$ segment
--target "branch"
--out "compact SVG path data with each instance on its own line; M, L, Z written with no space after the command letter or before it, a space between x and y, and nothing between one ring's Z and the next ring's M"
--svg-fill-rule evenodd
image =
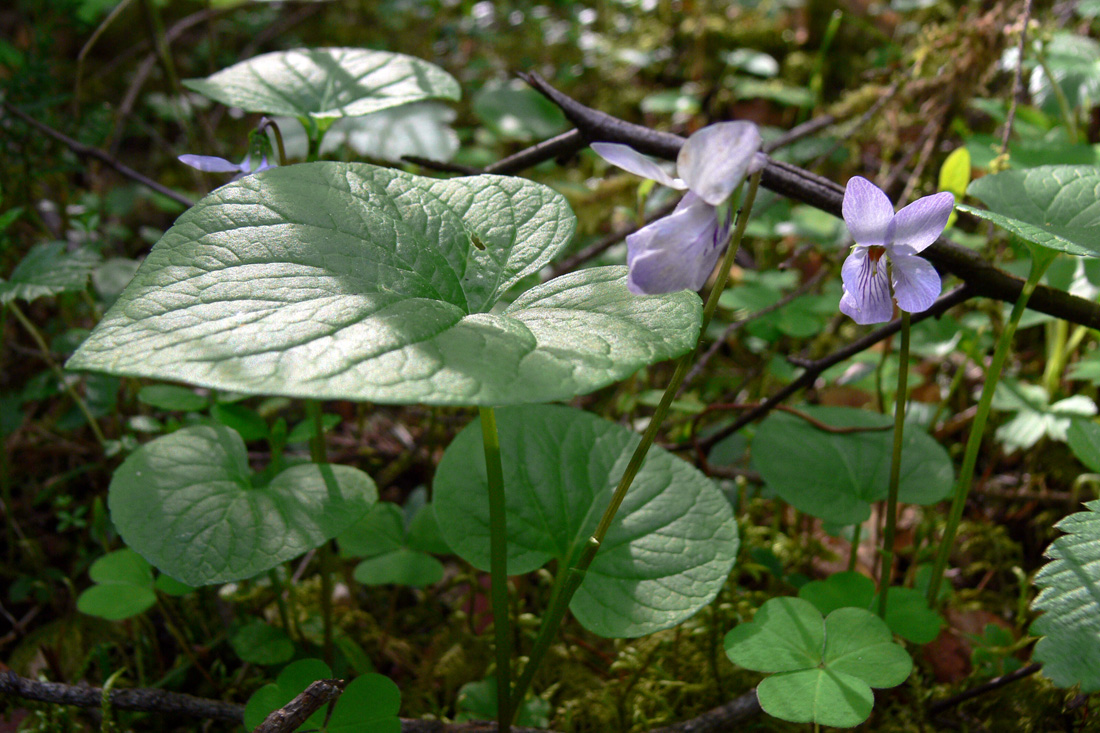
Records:
M627 144L639 151L669 160L675 160L684 139L674 134L656 131L624 121L583 105L555 89L537 74L522 74L525 80L559 107L587 141L607 141ZM942 237L920 254L940 269L954 274L965 282L971 296L981 296L1012 303L1016 301L1022 289L1023 280L998 269L974 252ZM836 183L796 166L769 159L761 180L764 187L793 200L813 206L840 218L844 188ZM1033 292L1028 308L1071 322L1093 328L1100 328L1100 304L1042 285Z
M284 706L272 712L254 729L253 733L292 733L315 712L322 707L340 696L346 684L343 680L317 680Z
M712 435L698 441L699 450L704 451L726 437L773 410L782 402L800 390L813 385L819 376L830 367L846 360L894 334L900 330L901 322L898 318L846 346L819 360L798 364L806 370L789 384L744 414L733 423ZM911 323L915 324L931 317L937 317L952 307L972 297L976 294L967 283L938 299L928 310L911 316Z
M174 714L207 719L221 720L239 723L243 718L244 705L196 697L189 695L148 688L116 689L109 693L111 706L118 709ZM103 692L102 688L76 686L52 682L43 682L21 677L10 670L0 673L0 693L36 701L90 708L101 708L103 701Z
M929 714L934 716L965 701L1007 685L1013 682L1031 675L1040 670L1042 665L1034 663L1010 673L994 678L963 692L942 700L934 702L929 706Z
M187 197L147 177L117 160L105 151L88 146L40 122L24 112L4 101L0 103L4 111L18 118L31 127L64 144L79 156L97 159L123 175L187 207L193 206L194 202Z

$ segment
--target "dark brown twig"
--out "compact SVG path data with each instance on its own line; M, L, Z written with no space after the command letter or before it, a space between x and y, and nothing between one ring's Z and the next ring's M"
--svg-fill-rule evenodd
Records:
M498 174L512 174L551 159L561 158L570 156L587 146L587 142L578 130L571 130L544 141L502 159L486 167L484 172Z
M301 693L284 706L272 712L254 729L253 733L292 733L315 712L328 703L340 696L346 684L343 680L327 679L314 681Z
M685 139L673 134L655 131L616 118L585 106L556 90L536 74L525 74L525 80L560 107L587 140L625 143L639 151L669 160L675 159ZM977 253L942 237L921 254L939 269L954 274L966 283L971 296L986 297L1006 302L1016 302L1023 286L1023 280L996 268ZM844 189L838 184L796 166L769 159L762 177L762 185L772 191L840 217ZM1033 292L1028 308L1074 323L1100 329L1100 304L1042 285Z
M786 386L744 414L732 424L699 441L699 450L704 451L726 437L736 432L746 425L767 414L788 398L803 389L811 386L826 369L848 359L900 331L901 320L897 319L867 334L863 337L817 361L802 363L806 370ZM938 299L927 311L912 315L910 323L915 324L931 317L936 317L975 295L969 284L965 284Z
M116 689L109 692L110 704L119 709L182 715L199 718L239 722L243 719L243 705L196 697L189 695L148 688ZM22 677L10 671L0 672L0 693L34 701L90 708L101 708L103 701L103 689L93 687L81 687L59 683L37 681Z
M1033 663L1013 672L993 678L968 690L939 701L933 702L929 707L929 714L934 716L961 703L1029 676L1039 671L1042 665L1037 663Z
M6 102L0 102L5 112L14 116L33 128L64 144L79 156L93 158L104 163L121 174L187 207L192 207L195 203L187 197L147 177L110 156L107 152L85 145L42 123Z

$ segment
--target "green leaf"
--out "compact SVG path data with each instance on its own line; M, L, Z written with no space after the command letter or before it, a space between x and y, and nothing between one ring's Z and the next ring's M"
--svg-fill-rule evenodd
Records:
M726 634L723 644L732 663L744 668L765 673L795 671L817 666L820 662L825 640L822 614L808 601L798 598L781 597L769 600L760 607L752 621L737 625Z
M362 517L339 534L336 539L342 557L370 557L399 549L405 545L404 519L400 507L391 502L378 502Z
M458 693L457 702L458 713L455 718L456 722L462 722L480 720L493 720L497 717L496 676L490 676L483 680L464 684ZM516 714L515 724L519 726L545 728L549 725L550 703L542 698L528 696L520 704Z
M626 377L644 365L678 356L695 346L702 306L693 292L639 298L626 290L626 268L594 268L567 275L528 291L503 310L489 312L504 292L548 263L570 239L576 222L564 198L544 186L519 179L490 176L436 180L366 165L325 162L275 168L223 186L185 213L155 246L129 287L70 361L69 367L184 382L243 393L404 403L499 405L569 399Z
M401 694L397 684L381 674L364 674L350 682L337 700L326 728L327 733L361 733L365 731L372 733L401 733L401 722L398 716L401 699Z
M566 120L560 109L545 97L524 83L517 80L505 84L489 83L474 96L473 110L480 120L496 135L504 139L526 142L551 137L563 131L567 125Z
M1042 386L1004 380L998 383L992 405L994 409L1014 411L1016 416L997 429L995 434L1009 452L1021 449L1025 450L1031 448L1043 437L1062 442L1067 441L1067 432L1071 425L1082 418L1095 415L1097 411L1095 403L1085 395L1076 395L1050 405L1046 391Z
M905 680L912 670L912 660L903 648L893 642L890 630L882 620L868 611L857 608L839 608L824 618L810 602L797 598L773 598L762 605L751 622L740 624L726 634L724 644L727 654L734 663L750 670L778 673L762 681L757 689L758 700L765 712L788 721L847 727L858 725L869 717L873 704L872 688L894 687Z
M125 542L164 572L189 585L197 586L252 577L321 544L346 528L368 510L378 495L372 479L359 470L345 466L306 464L290 468L277 475L267 486L252 486L245 446L238 434L220 425L185 428L142 446L117 469L110 485L108 500L113 520Z
M220 423L240 434L242 439L249 442L267 438L270 434L267 422L258 412L244 405L234 403L228 404L220 403L213 406L211 410L211 416Z
M729 502L712 482L687 463L658 448L652 448L569 608L584 627L605 637L635 637L679 624L713 599L726 580L734 562L739 542ZM582 411L562 406L545 405L497 410L504 472L508 525L508 574L526 573L556 558L561 566L576 558L596 526L639 438L626 429ZM459 433L444 454L435 476L434 503L437 520L449 547L481 570L489 567L488 498L480 426L476 420Z
M141 388L137 396L139 402L163 410L190 412L198 411L205 408L208 401L206 397L196 394L192 389L173 385L152 385Z
M444 568L440 561L425 553L404 547L373 556L359 563L354 570L354 578L365 585L375 585L396 584L411 587L422 587L437 583L443 578Z
M136 616L155 604L156 596L153 587L153 575L149 564L137 553L128 548L109 553L95 561L89 569L89 576L96 584L80 594L77 600L77 609L83 613L111 620L120 620Z
M811 603L821 614L826 615L840 608L853 607L869 609L876 592L874 581L861 573L850 571L831 574L826 580L811 581L798 590L798 597Z
M1100 167L1080 165L1045 166L984 176L971 183L966 192L988 206L988 212L960 203L957 208L993 222L1026 240L1050 249L1077 255L1100 256L1100 239L1097 235L1100 225Z
M99 262L99 255L90 250L83 249L70 253L66 251L66 243L59 241L35 245L14 269L9 279L0 279L0 305L19 299L30 302L40 297L57 295L66 292L76 292L84 289L92 271Z
M1071 450L1080 461L1093 472L1100 472L1100 425L1090 420L1073 420L1067 431L1067 441Z
M318 680L332 678L332 672L324 662L316 659L302 659L287 665L280 673L276 681L257 690L247 701L244 712L244 727L250 731L259 726L270 713L282 707L303 691L312 683ZM311 730L322 730L327 709L323 707L305 721L298 729Z
M262 665L273 665L282 663L290 659L294 653L294 645L284 630L269 625L261 621L254 621L234 631L229 640L235 652L242 661Z
M938 190L952 192L957 199L961 199L965 194L971 178L971 160L969 151L964 146L954 150L945 160L939 172Z
M890 429L851 433L832 433L821 430L799 417L777 412L761 423L752 444L752 462L767 484L782 498L800 510L832 523L846 525L861 523L870 516L870 504L886 498L892 450L893 435ZM904 434L899 496L901 502L925 505L932 504L948 496L953 488L953 468L947 452L927 434L911 427ZM807 407L802 410L819 421L835 427L890 427L891 417L856 409L836 407ZM813 472L806 472L805 466L814 466Z
M1100 690L1100 499L1085 503L1088 510L1071 514L1056 525L1065 535L1053 541L1045 553L1051 560L1036 573L1034 583L1041 590L1032 605L1032 610L1045 612L1031 625L1031 633L1042 635L1033 652L1033 658L1043 664L1042 672L1059 687L1066 688L1079 685L1083 694Z
M1084 35L1068 32L1058 32L1045 44L1044 53L1047 68L1038 65L1033 69L1029 82L1029 89L1036 104L1051 114L1059 114L1061 110L1051 79L1060 86L1070 109L1082 108L1089 109L1100 101L1100 43Z
M757 695L762 709L771 716L796 723L816 722L821 725L840 727L853 727L865 721L869 716L873 708L874 697L870 687L853 677L827 669L809 669L771 676L762 681L757 688Z
M458 136L450 126L457 115L452 108L440 102L424 101L384 110L360 117L346 117L335 121L325 134L320 147L322 157L341 150L344 145L361 156L381 160L400 161L403 156L418 156L439 161L450 161L459 148ZM289 159L304 159L308 154L309 137L298 118L284 117L277 120L283 135L286 153Z
M440 68L423 60L401 54L354 48L324 48L320 49L298 49L265 54L243 61L206 78L185 80L184 86L223 104L250 112L279 115L333 118L364 115L428 98L460 99L460 89L456 80Z

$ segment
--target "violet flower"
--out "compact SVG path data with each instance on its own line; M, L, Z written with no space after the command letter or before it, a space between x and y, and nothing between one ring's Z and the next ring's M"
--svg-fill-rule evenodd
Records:
M608 162L627 171L675 189L688 191L674 211L668 216L653 222L627 237L628 288L634 294L661 294L686 289L701 290L728 244L731 214L727 201L746 176L759 170L766 164L766 158L758 153L762 140L756 126L748 122L725 122L704 127L688 138L678 154L676 179L669 175L653 160L625 145L613 143L592 143L591 148Z
M924 197L908 205L895 214L892 204L884 192L867 179L857 176L848 181L843 200L843 218L856 244L842 266L843 295L839 303L840 310L860 324L882 323L892 319L894 299L901 310L911 313L923 312L932 305L941 292L941 280L933 265L917 255L933 243L944 230L954 205L953 194L946 192Z
M262 156L259 165L252 167L252 155L250 152L240 164L235 164L230 161L220 157L189 154L179 156L178 161L204 172L225 173L236 173L232 180L237 180L245 176L275 167L275 164L269 163L266 155Z

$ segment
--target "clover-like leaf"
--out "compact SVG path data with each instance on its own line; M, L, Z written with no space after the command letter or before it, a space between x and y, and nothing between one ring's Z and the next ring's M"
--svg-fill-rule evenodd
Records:
M957 208L988 220L1026 240L1047 248L1077 255L1100 256L1100 167L1084 165L1039 166L1038 167L984 176L971 183L966 192L988 206L988 211L958 203Z
M460 89L456 80L437 66L417 58L397 53L355 48L318 48L273 52L245 60L203 79L190 79L183 82L188 88L223 104L249 112L303 117L332 118L363 115L429 98L460 99Z
M329 733L359 733L366 731L373 733L401 733L401 722L398 716L401 699L401 693L397 685L390 679L380 674L370 673L358 677L349 683L337 700L325 730Z
M249 623L235 630L229 638L230 644L241 661L262 665L271 665L284 663L294 655L294 644L284 630L258 620Z
M1008 451L1031 448L1043 437L1062 442L1067 441L1067 432L1072 424L1097 413L1096 404L1086 395L1075 395L1050 405L1045 387L1005 380L998 383L992 404L993 409L1011 411L1017 413L1010 420L997 429L995 435L1005 446Z
M840 608L851 607L877 612L878 602L874 581L858 572L847 571L833 574L824 580L809 582L798 590L798 597L809 601L823 614L828 614ZM891 587L889 591L885 621L892 632L914 643L929 643L937 637L944 621L937 612L929 607L923 593L910 588Z
M420 587L433 584L442 579L444 569L441 563L430 555L415 548L405 527L403 513L394 503L379 502L365 516L340 534L337 538L342 555L367 557L354 569L354 576L358 581L368 585L398 584L413 587Z
M693 347L701 318L700 298L689 291L640 299L626 289L626 268L594 268L567 275L527 291L506 308L490 311L505 291L546 264L570 239L576 222L564 198L544 186L519 179L491 176L437 180L366 165L322 162L271 169L221 187L183 215L153 249L129 287L69 362L69 367L172 380L245 393L409 403L498 405L567 399L629 376L643 365L675 357Z
M831 523L846 525L861 523L870 517L870 504L886 498L892 449L892 434L888 429L843 433L825 431L794 415L776 412L762 423L752 443L752 462L768 486L796 508ZM905 431L899 489L899 501L925 505L937 502L949 495L953 484L953 468L946 450L924 432L912 429ZM825 424L837 427L886 428L892 424L892 418L863 410L835 407L806 407L803 411ZM805 466L814 466L813 472L806 472Z
M678 624L712 600L724 584L733 565L739 541L729 502L711 481L687 463L657 448L652 448L570 606L580 623L595 633L609 637L636 637ZM574 408L548 405L498 410L497 417L503 460L507 515L509 574L526 573L556 558L560 567L575 559L591 535L639 439L637 435L613 423ZM455 552L480 569L489 568L489 537L487 484L480 426L476 421L459 433L446 451L435 474L434 509L445 540Z
M99 255L85 248L68 253L65 242L58 241L35 245L19 263L7 280L0 278L0 305L19 299L30 302L40 297L83 290L92 271L100 261Z
M1045 612L1031 625L1031 633L1042 635L1033 652L1033 658L1043 664L1042 673L1062 688L1079 685L1083 694L1100 690L1100 500L1086 502L1087 511L1077 512L1060 521L1056 526L1066 534L1053 541L1045 553L1051 560L1035 575L1034 584L1042 590L1032 604L1032 610Z
M123 549L109 553L95 561L89 569L89 576L96 584L81 593L77 600L77 609L84 613L110 620L120 620L135 616L145 611L156 602L152 569L147 561L131 549Z
M196 586L252 577L321 544L340 532L365 513L376 500L377 490L369 475L348 466L305 464L285 469L264 486L252 486L245 445L237 433L222 426L188 427L143 445L116 470L109 489L108 501L113 521L127 544L164 572L188 584Z
M497 717L496 676L490 676L483 680L465 683L459 691L456 702L458 712L455 718L456 722L462 722L480 720L493 720ZM515 717L515 725L533 728L546 728L549 724L550 703L545 699L534 696L528 696L519 704Z
M785 720L851 728L867 719L873 707L873 688L893 687L904 681L912 671L912 660L904 650L892 641L892 634L884 622L869 611L857 608L839 608L825 617L808 601L798 598L773 598L761 606L753 620L739 625L726 634L724 645L728 656L735 664L755 671L776 673L761 682L757 689L758 700L766 713Z

